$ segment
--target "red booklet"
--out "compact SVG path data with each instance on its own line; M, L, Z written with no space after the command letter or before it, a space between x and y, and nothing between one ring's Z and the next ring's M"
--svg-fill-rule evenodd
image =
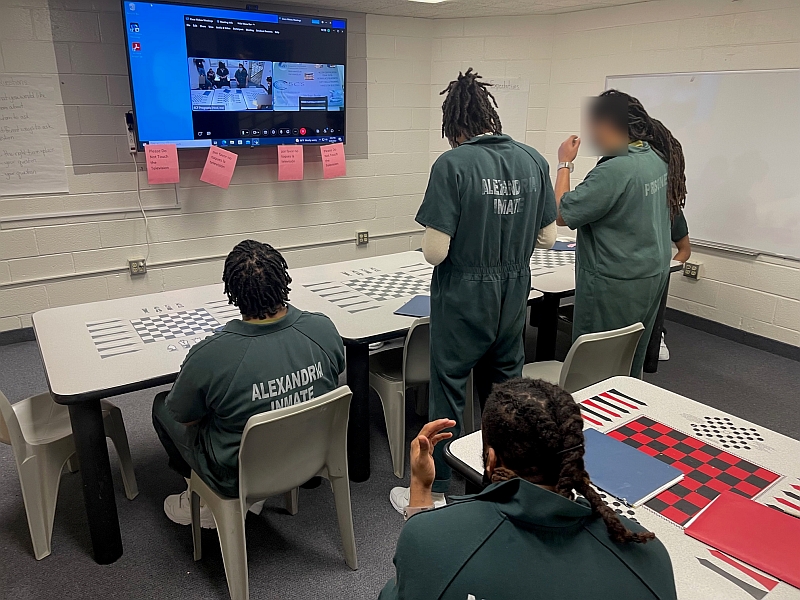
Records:
M800 552L796 551L800 536L800 519L768 507L734 493L725 491L692 519L685 529L685 533L703 542L753 566L793 586L800 588Z

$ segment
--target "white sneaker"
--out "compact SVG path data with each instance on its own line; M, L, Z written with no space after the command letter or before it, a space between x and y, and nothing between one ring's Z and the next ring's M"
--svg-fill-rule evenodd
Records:
M390 493L390 501L395 510L402 515L405 509L410 504L410 488L406 487L394 487ZM444 493L432 493L432 497L434 504L434 508L438 508L447 505L446 499Z
M257 502L250 506L249 511L257 516L261 514L265 501L266 500L262 500Z
M665 338L663 332L662 333L660 346L659 353L659 361L667 361L670 359L670 355L669 350L665 342Z
M171 521L181 525L191 525L191 503L187 489L181 493L168 496L164 501L164 512ZM201 527L208 529L216 529L216 524L212 514L210 508L201 502L200 513Z

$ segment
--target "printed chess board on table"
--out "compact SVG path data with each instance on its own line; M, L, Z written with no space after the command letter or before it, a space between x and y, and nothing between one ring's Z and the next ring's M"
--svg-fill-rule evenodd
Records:
M552 268L570 265L574 265L576 260L576 253L573 251L558 251L537 249L532 256L530 263L532 268L537 267Z
M323 281L303 285L308 289L336 306L353 314L380 308L383 303L391 300L418 295L426 295L430 293L430 280L433 267L425 263L419 262L398 267L390 273L374 267L342 272L342 279L331 281Z
M131 320L133 328L145 344L161 341L193 336L212 332L222 325L204 308L194 309Z
M684 472L684 479L647 502L646 506L679 525L684 525L698 512L724 491L731 491L748 498L754 497L778 479L780 475L734 455L706 442L695 438L645 416L641 416L607 433L609 435Z

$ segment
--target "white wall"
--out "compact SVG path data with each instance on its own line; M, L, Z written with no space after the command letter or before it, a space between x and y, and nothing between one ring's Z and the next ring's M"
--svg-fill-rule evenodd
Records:
M30 314L44 308L219 282L224 255L240 240L250 236L282 248L291 267L414 249L421 244L413 218L425 185L428 168L428 113L422 120L413 105L417 96L412 84L421 76L427 88L421 99L426 109L430 64L429 21L377 18L375 27L380 36L368 39L367 16L349 13L348 104L348 177L324 182L316 148L306 148L305 181L277 183L274 148L242 152L230 189L226 191L199 182L204 151L181 151L180 209L152 209L176 203L176 192L172 186L148 187L145 173L139 173L143 200L149 211L151 249L147 276L132 279L127 273L127 259L145 256L145 228L136 204L136 181L124 134L123 115L131 107L119 0L3 0L0 10L0 72L58 74L66 119L62 130L70 194L35 197L0 197L0 331L30 326ZM366 248L355 248L355 231L369 230L372 242ZM400 56L418 55L419 63L393 61L396 49ZM408 94L393 95L395 84L407 84ZM47 213L73 215L41 219L31 217Z
M440 20L434 21L432 93L438 93L459 70L474 65L483 75L510 77L523 74L532 81L526 141L540 149L554 167L558 145L569 135L578 133L581 98L603 91L607 75L689 71L800 68L800 3L796 0L669 0L553 16ZM670 307L800 347L800 262L767 257L757 258L695 247L693 257L705 264L705 278L695 282L676 274L672 277ZM432 158L446 147L440 139L441 110L431 108L431 144ZM594 164L594 158L578 158L573 184L577 183Z
M120 120L130 104L118 1L109 0L4 0L0 13L0 72L59 73L65 114L64 140L71 194L31 198L0 198L0 330L29 326L31 313L46 307L218 282L222 257L240 238L255 237L285 249L291 267L416 248L420 239L413 218L424 191L430 161L448 146L440 139L441 91L458 70L473 66L486 76L523 76L531 81L526 141L542 150L553 166L558 143L578 130L580 98L601 92L607 74L800 67L800 7L797 0L668 0L554 16L434 20L350 14L348 149L348 178L322 182L319 162L307 162L304 182L277 183L273 149L243 153L230 190L222 191L198 182L202 152L182 151L181 209L152 211L150 270L145 278L132 280L124 269L127 259L144 255L144 227L135 207L135 181ZM671 307L795 345L800 345L800 263L766 257L757 258L695 249L695 258L705 262L705 278L696 282L673 276ZM124 212L8 222L5 218L34 213L118 210ZM144 204L152 207L176 202L174 189L149 189L142 174ZM357 229L368 229L373 239L368 248L357 249L351 240ZM592 167L593 159L579 158L574 183Z

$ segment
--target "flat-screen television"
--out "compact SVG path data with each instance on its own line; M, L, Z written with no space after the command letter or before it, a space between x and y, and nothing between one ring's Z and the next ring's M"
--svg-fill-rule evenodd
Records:
M179 148L212 146L254 147L283 144L318 144L345 141L345 74L347 51L347 22L339 18L204 7L184 4L127 0L122 3L135 123L139 150L149 143L175 143Z

